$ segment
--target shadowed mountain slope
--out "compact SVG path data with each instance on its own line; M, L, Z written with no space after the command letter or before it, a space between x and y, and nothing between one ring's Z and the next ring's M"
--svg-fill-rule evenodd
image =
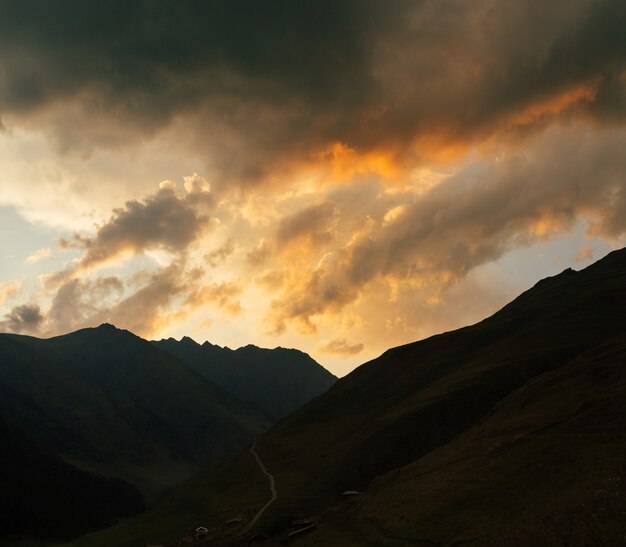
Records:
M218 388L145 340L110 325L103 325L97 328L85 329L67 335L46 339L14 335L0 335L0 414L45 445L79 467L128 480L149 494L181 481L209 463L244 446L268 427L270 422L261 412Z
M97 528L113 525L117 517L128 517L143 510L143 500L141 494L129 484L117 479L109 479L82 471L68 464L41 444L30 438L18 429L0 418L0 544L9 544L23 536L66 539Z
M570 270L542 281L491 317L475 325L390 350L336 382L330 390L276 425L255 443L257 452L276 481L278 499L260 519L255 530L268 536L267 546L284 542L296 516L313 515L320 523L310 535L291 540L300 545L612 545L624 538L624 475L626 455L626 250L620 250L578 273ZM100 546L115 538L116 545L141 545L147 541L175 539L187 528L200 523L210 526L213 546L232 540L269 496L267 482L257 470L250 452L242 452L175 490L132 526L121 525L88 537L78 545ZM219 522L236 514L244 520L239 529L224 530ZM349 488L363 492L346 500L341 493Z
M299 408L316 396L324 392L336 381L336 377L326 370L308 355L298 350L281 348L265 349L250 345L234 350L205 342L202 346L190 338L185 337L178 341L172 338L152 342L160 349L166 351L185 363L198 373L241 400L250 402L266 412L272 419L277 420Z

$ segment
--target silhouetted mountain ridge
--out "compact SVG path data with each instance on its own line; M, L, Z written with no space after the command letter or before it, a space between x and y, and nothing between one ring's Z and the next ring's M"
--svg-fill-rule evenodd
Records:
M123 478L149 491L178 482L209 462L234 451L249 442L269 426L270 422L260 411L217 387L148 342L127 331L106 324L46 340L16 335L0 335L0 366L3 381L0 387L0 413L45 444L82 467Z
M272 349L266 349L250 344L234 350L206 342L199 344L189 337L183 337L179 342L172 338L152 342L156 347L169 353L186 364L196 372L243 401L248 401L264 411L275 421L300 407L316 396L326 391L336 380L334 376L305 353L298 350L279 347Z

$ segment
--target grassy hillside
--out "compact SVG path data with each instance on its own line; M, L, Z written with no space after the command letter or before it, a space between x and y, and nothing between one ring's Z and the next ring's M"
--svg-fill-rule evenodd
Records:
M17 428L0 418L0 534L0 544L13 544L25 536L32 538L71 538L95 528L110 526L117 518L135 515L143 509L143 500L141 494L129 484L117 479L109 479L84 472L68 464L41 444L30 438Z
M277 424L257 442L257 451L276 480L279 499L265 514L255 529L270 537L266 544L282 543L298 515L310 515L320 522L316 530L295 542L304 545L514 545L611 545L625 533L623 480L626 463L626 251L616 252L581 272L569 271L542 281L493 316L473 326L391 350L340 380L326 393ZM212 528L214 546L238 535L248 517L270 495L259 471L257 483L251 480L252 455L244 452L199 476L154 507L144 518L83 539L76 545L105 546L113 533L119 546L132 546L180 536L192 504L196 518ZM224 529L219 523L230 514L241 514L245 519L239 529ZM350 488L363 493L346 500L340 494ZM160 525L166 518L172 526L165 530Z
M77 466L127 480L151 495L163 488L180 482L207 464L244 446L269 426L269 420L258 410L224 392L148 342L126 331L105 325L45 340L17 335L0 335L0 414Z
M527 546L622 545L625 536L626 476L626 336L622 335L582 354L557 370L541 375L500 402L487 417L449 443L408 465L397 469L373 481L363 495L328 512L318 530L298 545L446 545L465 544L502 546L513 545Z
M172 338L152 342L160 349L168 352L192 368L196 372L238 398L252 403L267 413L273 420L277 420L296 410L316 396L326 391L336 381L336 377L326 370L308 355L298 350L285 348L265 349L250 345L234 350L214 345L207 342L201 345L185 336L179 342Z

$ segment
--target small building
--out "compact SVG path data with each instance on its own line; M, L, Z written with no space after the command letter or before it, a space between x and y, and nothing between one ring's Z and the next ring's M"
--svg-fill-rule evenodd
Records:
M208 528L201 526L197 528L196 527L195 534L196 539L199 539L207 536L209 532Z
M355 490L347 490L342 493L342 496L347 497L360 495L360 492Z

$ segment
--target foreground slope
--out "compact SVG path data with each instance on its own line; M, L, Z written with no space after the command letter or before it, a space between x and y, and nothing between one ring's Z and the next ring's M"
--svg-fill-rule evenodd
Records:
M277 420L296 410L316 396L324 392L336 381L336 377L326 370L308 355L298 350L282 348L266 349L250 345L234 350L205 342L202 346L187 336L178 341L172 338L153 342L158 348L171 354L201 375L241 400L250 402L266 412L273 420Z
M0 531L0 544L10 544L23 537L58 538L69 538L99 527L110 526L119 517L127 517L138 513L144 508L141 494L127 483L87 473L66 463L58 456L11 424L0 418Z
M552 546L623 545L626 534L626 364L626 336L622 335L584 353L555 370L542 375L502 400L486 418L453 440L414 462L390 472L373 481L363 495L328 512L316 532L297 544L306 545L435 545Z
M278 499L262 517L255 529L269 537L267 545L282 542L298 515L311 515L320 525L309 535L293 541L305 545L450 545L460 543L483 545L540 545L613 544L624 535L624 494L622 484L626 462L626 252L622 249L580 272L568 271L542 281L493 316L475 325L391 350L340 380L327 392L276 425L256 443L256 450L276 481ZM105 545L114 536L118 545L141 545L152 540L173 540L198 522L211 527L215 545L237 535L269 496L267 482L258 469L255 480L253 455L243 452L177 489L141 519L86 538L80 545ZM239 529L225 530L219 522L236 514L243 520ZM346 489L362 491L362 495L346 499L340 494Z
M129 481L149 495L164 487L178 483L215 459L236 451L256 437L269 426L269 420L259 411L227 394L145 340L109 325L81 330L67 335L46 339L14 335L0 335L0 414L70 462L80 467Z

